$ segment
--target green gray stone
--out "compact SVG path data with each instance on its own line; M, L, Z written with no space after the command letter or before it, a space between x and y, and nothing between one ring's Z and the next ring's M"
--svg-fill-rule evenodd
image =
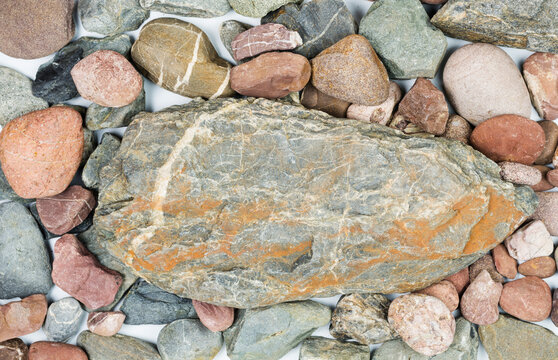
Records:
M209 18L222 16L228 13L231 9L228 0L140 0L140 4L144 9L183 16Z
M11 120L33 111L44 109L48 107L48 103L42 99L34 96L31 89L32 81L24 75L8 67L0 66L0 128L4 126Z
M326 325L331 317L331 310L326 306L313 301L304 301L300 302L283 303L267 307L242 310L238 311L236 319L232 326L224 332L224 336L227 349L227 353L231 360L261 359L272 360L280 358L309 336L319 327Z
M410 79L420 77L433 78L445 54L447 41L443 33L432 25L424 8L419 0L375 0L360 24L359 33L368 39L390 74L390 78L401 79Z
M424 355L414 351L402 340L395 340L389 341L383 344L373 352L372 360L476 360L479 343L479 338L475 327L468 321L462 317L456 320L456 330L453 342L449 348L443 353L430 357ZM514 359L512 358L501 358L504 359Z
M485 326L479 326L479 331L480 339L490 359L498 359L513 360L518 359L554 360L558 359L558 337L551 331L541 326L519 320L507 315L500 314L498 321L493 324Z
M219 352L223 345L223 337L221 332L213 332L208 329L197 319L179 319L167 325L160 331L157 341L157 346L163 360L212 360Z
M115 128L127 126L131 121L133 116L134 116L141 111L145 110L145 92L143 88L141 92L135 100L131 104L121 107L116 108L114 107L105 107L93 103L87 110L86 118L85 119L87 127L92 130L99 130L107 128Z
M219 28L219 32L220 38L223 44L233 59L234 59L233 54L232 48L231 44L237 35L251 28L252 26L245 24L235 20L229 20L222 23Z
M476 42L490 43L503 46L529 49L533 51L558 53L558 0L449 0L436 14L432 19L432 23L450 37Z
M95 149L96 145L96 141L95 134L91 130L86 127L83 127L84 137L84 146L80 166L84 166L87 161Z
M89 360L163 360L158 353L156 347L152 344L142 340L133 337L117 334L109 337L97 335L88 331L82 331L77 339L77 345L85 350L88 356Z
M80 0L78 3L78 14L84 28L88 31L94 32L110 36L121 33L138 29L143 22L149 17L149 11L142 8L139 3L139 0Z
M71 297L67 297L51 303L48 309L45 322L43 326L43 330L48 340L56 342L64 342L74 335L77 334L81 325L81 321L85 313L82 309L80 303L75 299Z
M87 160L81 174L82 180L85 186L89 188L98 188L100 181L100 176L102 168L110 162L116 154L120 146L120 139L116 136L110 133L104 133L100 143Z
M282 6L289 3L299 3L303 0L229 0L230 4L235 11L241 15L247 16L249 17L260 18L272 11L277 9Z
M299 360L370 360L370 350L368 346L345 342L337 340L320 337L310 337L305 340L302 343Z

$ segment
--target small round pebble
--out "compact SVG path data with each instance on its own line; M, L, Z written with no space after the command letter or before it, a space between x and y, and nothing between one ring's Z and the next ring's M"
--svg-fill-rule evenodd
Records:
M445 304L440 300L432 296L420 294L411 294L398 297L391 303L388 312L388 321L394 328L406 343L414 350L426 356L433 356L441 353L447 350L453 341L455 330L455 320Z
M548 171L546 175L546 179L553 187L557 187L558 185L558 169L555 169Z
M449 139L457 140L465 144L469 144L469 139L472 132L472 128L469 122L461 116L455 114L450 116L447 122L445 132L442 136Z
M93 333L98 335L105 336L112 336L116 334L121 328L127 315L120 311L112 311L110 312L93 312L88 315L87 324L88 329Z
M521 264L518 268L519 273L525 276L536 276L540 278L547 278L553 276L556 272L556 262L552 257L548 256L543 256L532 259Z
M525 165L519 163L511 162L503 162L498 165L501 167L500 174L503 180L516 184L521 185L526 185L533 186L538 184L542 179L542 173L537 169L531 166Z
M89 55L76 64L71 71L71 74L79 94L84 98L102 106L111 107L122 107L130 104L140 95L142 88L142 78L131 63L120 53L110 50L99 50Z
M84 313L78 301L70 297L66 297L51 304L48 309L45 323L43 329L48 340L58 342L64 342L73 335L77 334L81 324L81 320Z
M537 169L541 172L541 181L537 184L530 187L535 191L538 192L546 191L551 189L555 187L547 180L547 173L553 169L543 165L534 165L533 167Z
M465 318L473 323L480 325L488 325L496 322L499 316L498 305L503 286L499 283L494 281L486 270L483 270L468 287L461 298L460 309L462 314Z
M514 258L510 256L506 248L503 244L499 244L493 249L492 254L495 266L498 272L505 277L510 279L514 279L517 274L517 262Z
M438 283L432 285L422 290L416 291L416 293L428 295L433 296L443 301L450 311L453 311L457 309L459 302L459 296L455 287L452 282L447 280L443 280Z
M446 278L446 280L447 280L453 283L458 293L461 294L466 287L469 283L469 267L464 268L458 272Z
M28 348L26 344L22 340L18 338L14 338L6 341L0 342L0 360L28 360Z
M234 308L223 306L219 306L195 300L191 301L199 318L203 325L213 332L223 331L229 328L234 321Z
M525 321L537 322L544 320L549 317L551 311L552 303L551 292L549 287L546 282L539 278L534 276L529 276L509 282L504 285L500 299L500 307L506 312L513 316Z
M514 234L505 239L504 243L508 251L509 255L519 261L526 261L538 257L551 255L554 249L553 242L551 237L544 223L539 220L531 222L517 230Z

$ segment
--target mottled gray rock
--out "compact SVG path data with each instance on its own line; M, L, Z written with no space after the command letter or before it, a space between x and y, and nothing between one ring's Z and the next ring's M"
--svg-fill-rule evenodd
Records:
M39 215L37 210L36 203L31 203L33 204L29 204L29 210L33 216L35 220L45 239L50 239L61 236L52 233L47 230L42 223ZM67 232L73 234L78 234L83 232L90 228L93 222L93 212L91 212L87 218L81 223L77 226Z
M144 9L185 16L206 18L222 16L228 13L231 9L228 0L144 0L140 0L140 4Z
M326 306L313 301L284 303L262 308L240 310L233 325L223 333L227 349L227 353L231 360L256 359L276 360L280 358L314 332L317 328L325 325L329 322L331 315L330 309Z
M119 260L110 254L99 241L96 233L95 226L91 226L88 230L77 235L77 236L80 241L97 259L103 266L116 271L122 276L122 282L118 290L112 303L104 307L94 310L99 311L107 311L112 310L129 288L134 284L138 277L134 274L130 268L126 266ZM86 309L90 311L94 309Z
M311 337L303 340L299 360L370 360L370 351L368 346L351 343L320 337Z
M456 322L456 330L453 342L449 349L443 353L430 357L416 352L401 340L395 340L389 341L383 344L373 352L372 360L476 360L479 343L479 338L476 330L474 326L464 318L459 318Z
M330 329L331 335L336 338L345 340L354 339L363 344L369 345L384 342L399 337L387 320L387 315L390 302L384 295L378 294L351 294L341 298L338 303L333 313Z
M427 14L419 0L376 0L372 5L360 23L359 33L369 40L390 74L390 78L407 79L422 77L430 78L434 77L443 58L447 47L447 41L443 33L431 25Z
M162 360L156 348L153 344L144 341L133 337L118 334L109 337L97 335L88 331L82 331L77 339L77 345L84 349L88 356L89 360Z
M165 326L160 332L157 339L157 346L163 360L181 360L185 359L206 360L212 360L222 348L223 342L223 337L221 332L213 332L209 330L197 319L179 319Z
M245 16L257 18L261 18L262 17L271 11L275 10L286 4L291 3L299 3L303 0L229 0L231 7L238 13Z
M64 342L79 331L82 318L85 313L82 309L80 303L73 298L67 297L53 303L49 306L45 322L43 326L43 330L48 340L56 342Z
M82 171L82 180L86 187L91 188L97 188L100 183L100 177L101 169L110 162L110 160L114 158L120 145L120 139L115 135L108 133L104 133L102 137L101 142L93 152L87 161Z
M516 187L500 179L498 166L470 147L444 138L410 137L381 125L331 117L324 113L265 99L195 100L184 106L169 108L157 113L140 113L128 127L117 155L104 169L95 221L101 240L110 252L134 269L136 273L164 290L201 301L238 308L244 308L350 292L401 292L423 288L470 264L499 243L534 211L538 199L529 187Z
M114 107L106 107L93 103L87 110L86 118L85 119L87 127L92 130L98 130L108 128L115 128L127 126L131 121L133 116L134 116L141 111L145 110L145 90L142 88L141 92L131 104L121 107L116 108Z
M231 44L236 36L252 27L251 25L245 24L235 20L228 20L220 24L219 31L219 35L222 42L225 47L234 60L233 53Z
M84 137L84 145L81 163L80 162L80 167L85 165L85 164L95 149L96 145L96 138L94 133L89 129L85 127L83 127Z
M314 0L300 5L294 4L288 4L269 14L262 18L262 24L269 23L277 23L285 25L289 29L297 31L302 38L303 44L293 51L310 59L316 56L323 50L333 45L345 37L356 33L358 26L351 13L342 0Z
M121 306L120 310L126 315L125 324L133 325L148 324L167 324L178 319L198 318L190 299L186 299L164 291L140 278L134 285L126 295Z
M432 19L432 23L443 31L448 36L475 42L490 43L503 46L523 48L535 51L557 53L558 49L558 2L554 0L533 0L529 1L519 0L449 0L442 9L440 9Z
M479 331L480 339L487 352L490 359L524 359L553 360L558 359L558 337L551 331L541 326L522 321L507 315L500 314L498 321L493 324L485 326L479 326Z
M149 11L142 8L139 3L139 0L80 0L78 3L78 14L84 28L88 31L95 32L106 35L113 35L128 31L132 31L138 29L143 21L147 19L149 15Z
M0 127L4 126L11 120L32 111L44 109L48 107L48 103L32 94L31 87L32 81L24 75L8 67L0 66Z
M0 299L10 299L16 297L26 297L33 294L46 294L53 285L51 277L51 265L45 242L33 217L23 205L15 202L5 202L0 204Z

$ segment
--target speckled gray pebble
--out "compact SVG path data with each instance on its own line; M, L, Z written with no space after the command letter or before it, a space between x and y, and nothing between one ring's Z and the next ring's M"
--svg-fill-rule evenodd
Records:
M117 152L120 146L120 139L116 136L106 132L102 137L101 142L93 152L84 166L82 173L82 180L86 187L91 188L97 188L100 183L100 173L102 168L111 161Z
M528 185L532 186L538 184L542 179L542 173L537 169L533 167L526 165L518 163L512 162L503 162L498 164L501 169L500 173L503 180L511 182L518 185Z
M82 318L85 313L82 309L80 303L73 298L67 297L53 303L49 306L45 322L43 326L43 330L48 340L58 342L64 342L79 331Z
M141 111L145 110L145 92L143 88L141 92L135 100L130 104L119 108L111 107L105 107L93 103L87 110L86 118L85 119L87 127L92 130L99 130L107 128L115 128L127 126L131 121L133 116Z
M88 356L89 360L162 360L157 351L155 345L133 337L117 334L109 337L97 335L88 331L84 331L77 337L77 345L84 349Z
M32 94L31 87L32 81L24 75L8 67L0 66L0 126L4 126L11 120L32 111L44 109L48 107L48 103L42 99L36 97Z
M222 348L223 342L223 337L221 332L213 332L209 330L197 319L179 319L167 325L160 331L157 341L157 346L163 360L182 360L186 359L205 360L212 360Z
M370 360L370 351L368 346L320 337L310 337L303 341L301 347L299 360Z
M149 15L149 11L142 8L139 3L139 0L80 0L78 4L78 14L84 28L88 31L94 32L106 35L112 35L128 31L132 31L138 29L143 22Z
M222 42L229 54L233 57L232 47L231 44L237 35L253 27L235 20L229 20L222 23L219 28L219 35Z

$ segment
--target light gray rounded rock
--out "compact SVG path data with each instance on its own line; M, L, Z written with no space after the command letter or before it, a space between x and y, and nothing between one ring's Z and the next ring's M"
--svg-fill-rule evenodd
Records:
M212 360L222 348L223 342L223 337L221 332L213 332L209 330L197 319L179 319L165 326L160 332L157 341L157 346L160 354L163 360L182 360L186 359L205 360Z
M141 92L133 102L128 105L121 107L106 107L93 103L87 110L85 121L88 128L92 130L99 130L107 128L115 128L127 126L135 115L141 111L145 110L145 90L142 88Z
M225 47L234 60L231 42L240 34L253 27L235 20L228 20L220 24L219 31L219 35L222 42Z
M80 0L78 3L78 14L84 28L88 31L94 32L106 35L113 35L128 31L132 31L138 29L143 22L149 15L149 11L142 8L139 3L139 0Z
M111 161L114 156L115 156L120 145L120 139L116 136L110 133L104 133L100 143L88 159L82 171L82 180L86 187L91 188L97 188L100 183L100 173L102 168Z
M222 16L228 13L231 9L228 0L140 0L140 4L144 9L166 13L185 16L206 18Z
M73 298L67 297L53 303L49 306L43 330L48 340L56 342L64 342L79 331L81 324L81 320L85 312L83 311L79 302Z
M4 126L11 120L30 112L47 108L49 104L44 100L34 96L31 89L32 81L24 75L8 67L0 66L0 128Z

